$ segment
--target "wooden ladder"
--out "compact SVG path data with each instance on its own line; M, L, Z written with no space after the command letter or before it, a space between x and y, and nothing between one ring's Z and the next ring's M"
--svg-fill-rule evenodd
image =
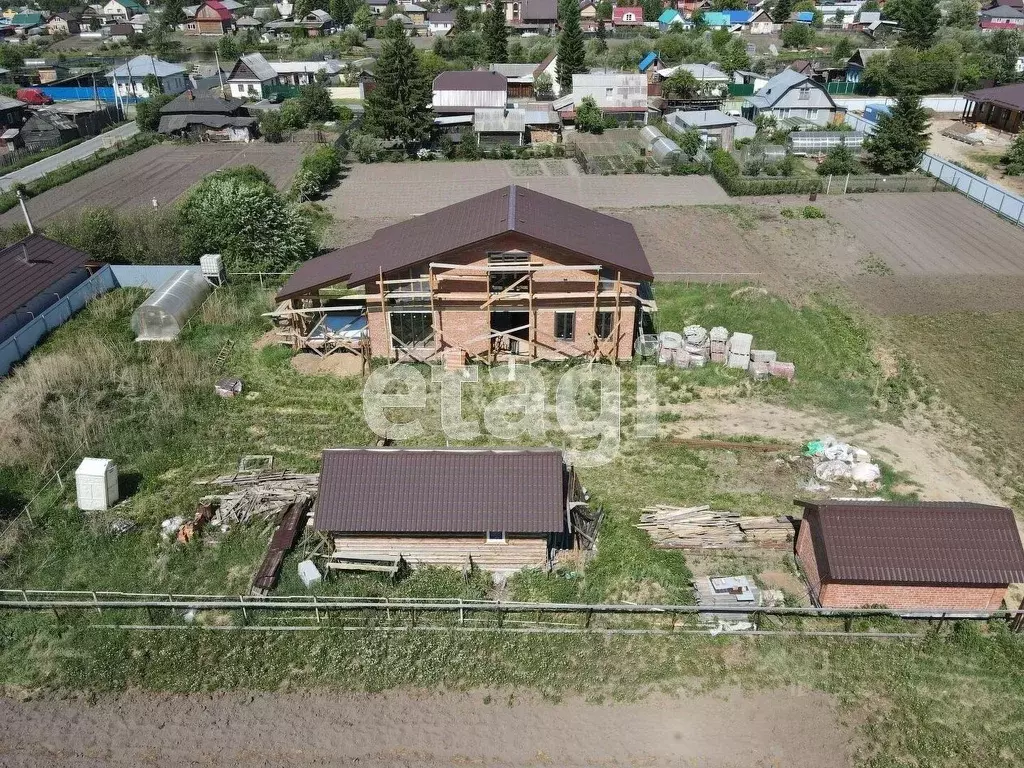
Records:
M235 340L231 339L226 342L220 350L215 361L214 366L216 368L220 368L226 361L235 344Z

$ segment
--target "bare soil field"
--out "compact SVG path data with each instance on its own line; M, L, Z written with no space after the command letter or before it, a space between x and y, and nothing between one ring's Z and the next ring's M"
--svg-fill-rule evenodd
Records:
M571 160L534 160L374 164L356 164L326 204L338 218L402 218L423 214L513 183L588 207L628 208L659 205L685 205L727 203L729 198L711 177L613 176L583 176Z
M851 765L851 730L839 720L834 702L824 694L788 689L754 693L724 691L716 695L655 696L635 703L595 704L576 699L553 703L530 694L508 692L346 694L332 693L224 694L177 696L137 693L101 697L95 701L48 699L21 702L0 698L0 715L5 725L0 741L0 763L10 768L80 768L158 766L361 766L368 768L483 766L696 766L703 768L752 768L784 765L788 768L840 768Z
M184 146L166 143L151 147L125 158L120 159L33 198L27 204L35 223L41 223L66 211L86 206L106 206L121 208L151 206L154 198L160 206L170 203L208 174L221 169L252 164L266 171L280 189L290 185L305 145L300 143L267 144L261 143L239 146L220 144L200 144ZM7 226L22 219L20 211L16 208L0 216L0 224Z

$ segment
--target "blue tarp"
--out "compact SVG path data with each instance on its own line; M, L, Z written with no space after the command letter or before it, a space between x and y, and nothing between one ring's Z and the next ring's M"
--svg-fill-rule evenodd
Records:
M644 74L648 68L657 60L657 54L654 52L649 52L639 64L639 71ZM670 11L666 11L667 14Z

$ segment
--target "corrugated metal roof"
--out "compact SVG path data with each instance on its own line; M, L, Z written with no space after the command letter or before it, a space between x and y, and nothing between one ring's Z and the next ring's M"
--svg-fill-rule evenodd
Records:
M261 53L249 53L241 56L240 63L244 64L251 72L255 77L261 81L267 81L275 79L277 75L275 70Z
M948 585L1000 585L1024 581L1024 550L1012 511L1004 507L962 502L926 502L910 503L823 501L797 503L805 507L804 524L809 525L814 537L819 570L823 579L832 581Z
M550 533L564 531L566 475L561 452L553 449L449 449L361 448L324 450L314 525L316 530L355 533L483 533L487 531L504 531L510 533Z
M226 98L214 92L206 92L189 89L179 95L160 109L160 115L191 114L233 115L241 112L244 103L241 99L231 98Z
M0 318L16 310L55 282L93 259L86 253L36 234L0 250L0 305Z
M438 74L433 81L433 91L445 90L452 91L507 91L507 82L505 77L497 72L485 70L472 70L470 71L448 71Z
M369 240L331 252L302 264L277 295L280 300L308 293L321 287L342 282L357 286L376 278L381 270L386 274L430 261L456 249L513 231L576 254L585 262L603 264L623 271L626 279L653 280L651 268L632 224L535 191L511 185L379 230Z
M474 114L474 131L481 133L521 133L525 131L526 119L526 111L521 109L475 109Z

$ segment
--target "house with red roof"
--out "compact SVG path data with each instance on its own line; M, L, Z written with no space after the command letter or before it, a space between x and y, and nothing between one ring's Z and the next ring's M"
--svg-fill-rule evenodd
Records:
M632 7L628 6L617 6L613 9L612 22L614 27L635 27L642 26L644 22L643 13L643 8L639 6Z
M205 0L197 9L193 18L188 21L185 28L185 35L221 36L231 31L234 26L234 19L230 11L218 0Z

